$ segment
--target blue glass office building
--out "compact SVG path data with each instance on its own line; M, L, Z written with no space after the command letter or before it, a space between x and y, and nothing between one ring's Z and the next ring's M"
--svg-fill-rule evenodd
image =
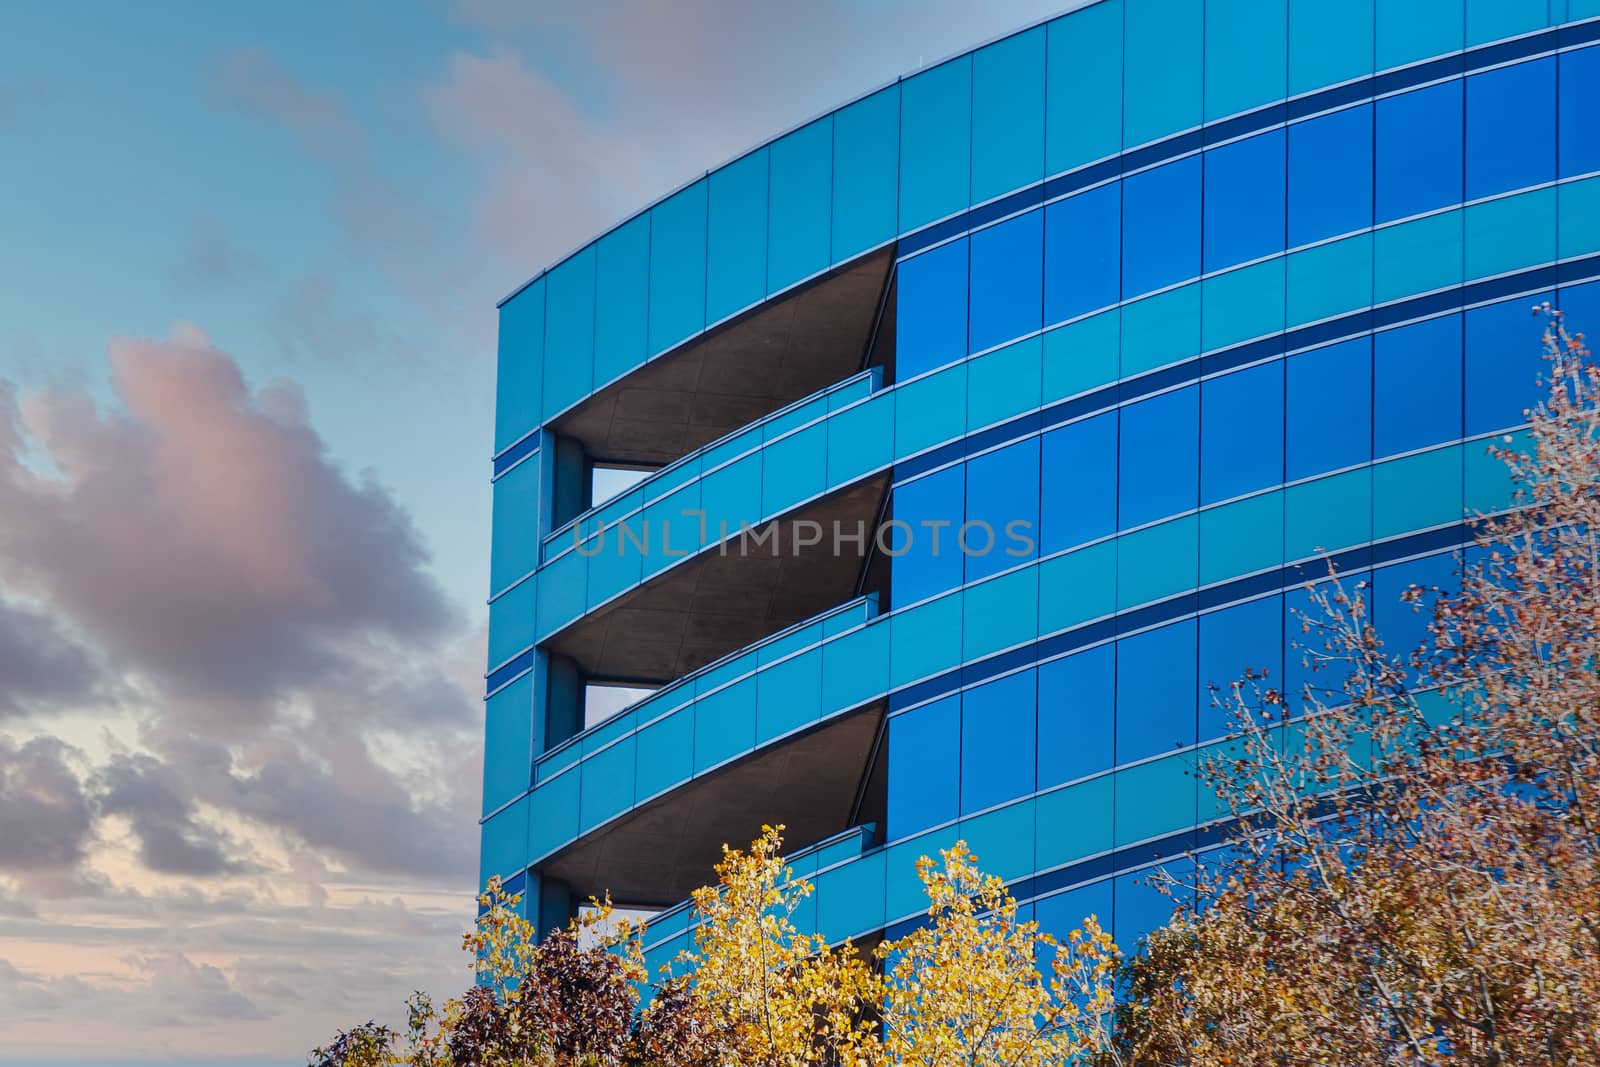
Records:
M963 837L1048 928L1097 912L1126 942L1161 915L1138 872L1214 843L1220 815L1189 769L1225 729L1206 688L1256 665L1293 687L1304 681L1293 620L1324 551L1373 583L1377 621L1393 642L1415 639L1423 624L1395 599L1410 582L1447 585L1471 515L1508 506L1509 488L1485 441L1518 431L1540 367L1530 304L1552 299L1584 324L1600 316L1600 0L1102 0L907 77L785 134L678 190L537 276L501 304L482 874L504 876L546 926L605 889L621 904L664 910L649 935L656 959L680 946L687 915L673 906L708 878L719 847L783 821L797 864L818 886L801 920L833 936L873 937L920 912L914 859ZM989 552L951 550L963 524L1032 531ZM606 717L600 684L654 690ZM750 543L769 519L784 521L774 540Z

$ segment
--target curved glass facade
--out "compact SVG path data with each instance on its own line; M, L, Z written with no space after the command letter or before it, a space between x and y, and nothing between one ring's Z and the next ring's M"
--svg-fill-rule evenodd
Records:
M1377 620L1391 644L1419 638L1422 622L1397 596L1409 583L1448 586L1472 516L1509 506L1509 487L1486 442L1517 434L1539 390L1535 302L1553 300L1582 325L1600 310L1600 2L1562 0L1104 0L911 76L789 133L676 192L537 277L502 304L482 871L526 888L545 923L606 888L623 903L666 909L709 875L714 846L781 819L817 888L806 918L830 936L871 936L919 913L914 858L963 837L1048 928L1097 912L1128 942L1166 906L1138 881L1142 869L1209 846L1225 827L1191 770L1226 731L1207 689L1256 666L1294 690L1306 680L1294 617L1330 553L1346 575L1371 579ZM596 682L642 690L619 715L585 718L583 693ZM639 467L641 481L607 500L592 499L593 468ZM651 953L669 955L683 931L680 910L663 914Z

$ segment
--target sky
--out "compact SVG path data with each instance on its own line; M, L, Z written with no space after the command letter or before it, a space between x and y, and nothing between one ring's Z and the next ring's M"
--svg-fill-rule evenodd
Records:
M373 1018L394 1022L410 989L456 995L471 979L458 939L472 916L479 806L496 302L528 277L645 204L773 134L959 50L1054 13L1068 1L890 0L662 0L205 3L14 0L0 8L0 1020L0 1064L296 1064L338 1028Z

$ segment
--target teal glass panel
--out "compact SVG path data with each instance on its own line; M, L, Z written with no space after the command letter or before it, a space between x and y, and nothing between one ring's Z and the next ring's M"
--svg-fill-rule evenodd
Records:
M1039 631L1041 635L1057 632L1111 614L1116 608L1117 541L1107 541L1043 561L1039 566Z
M1459 521L1463 513L1463 446L1454 445L1376 465L1373 482L1374 538L1380 539L1416 530Z
M838 263L893 238L897 232L900 100L899 83L842 109L834 115L831 258Z
M1459 50L1463 45L1464 21L1463 0L1376 0L1376 64L1379 71Z
M1123 0L1106 0L1053 20L1047 27L1046 172L1053 175L1117 153L1121 147L1123 63Z
M584 759L581 770L580 805L580 829L585 833L629 809L633 802L635 759L635 737L628 737Z
M964 659L970 660L1030 641L1035 637L1040 575L1035 567L1027 567L966 588L964 595Z
M536 575L501 594L488 605L490 621L488 663L496 667L534 643L538 635L536 627L536 608L540 578Z
M865 855L855 862L840 865L819 875L815 882L818 930L832 942L881 929L884 919L884 901L885 855L882 851Z
M828 426L818 423L767 445L764 457L762 515L774 515L822 492L825 487Z
M527 836L528 860L534 861L558 849L577 836L580 825L580 771L567 772L541 784L532 796Z
M544 332L545 322L545 279L540 279L513 296L499 311L497 375L494 446L496 453L504 450L537 428L542 418Z
M890 627L879 621L833 640L824 647L823 672L823 705L831 710L851 708L886 691L888 682L889 638Z
M1117 566L1117 601L1119 610L1170 596L1194 588L1198 583L1198 518L1190 515L1119 537Z
M1560 213L1558 247L1562 259L1592 254L1600 250L1600 178L1591 178L1579 182L1565 184L1559 187L1558 193Z
M652 355L663 352L702 329L705 324L706 238L707 216L707 182L702 180L679 192L651 210L649 327L648 348Z
M1463 445L1465 499L1463 508L1467 516L1493 513L1510 508L1514 502L1515 484L1505 463L1490 451L1491 445L1496 448L1514 447L1524 452L1532 452L1531 440L1525 430L1513 435L1513 444L1508 444L1501 435L1488 441L1480 440Z
M1200 517L1200 551L1199 582L1205 585L1280 565L1282 561L1284 502L1282 492L1274 491L1203 511Z
M698 774L752 748L755 740L757 686L755 677L746 679L699 698L695 704L694 772Z
M825 117L789 134L771 145L769 158L770 178L767 223L767 292L772 293L828 268L830 252L834 130L832 117Z
M1466 43L1467 47L1544 28L1547 24L1551 4L1550 0L1466 0Z
M1046 28L1041 26L982 48L972 56L972 121L971 202L977 204L1043 179L1044 173Z
M1556 222L1557 190L1547 188L1506 198L1475 204L1465 209L1465 270L1467 279L1482 278L1551 262L1555 259L1557 244Z
M668 716L642 728L637 735L635 804L641 803L668 788L688 779L692 774L694 762L695 718L691 710L684 710Z
M491 594L497 593L532 571L539 562L540 457L536 454L493 481L492 494Z
M756 708L756 742L762 744L816 720L821 708L821 676L822 652L814 649L768 667L757 677Z
M956 592L896 613L890 617L892 632L890 651L890 679L892 687L900 687L957 666L962 661L962 594Z
M931 446L961 436L964 432L966 397L966 366L963 362L898 387L895 421L895 455L903 459Z
M893 393L882 393L870 400L835 413L827 423L827 482L830 487L838 487L893 461L895 397Z
M1280 257L1209 278L1203 281L1202 350L1215 350L1283 329L1284 312L1285 262Z
M889 922L925 913L928 905L927 895L916 871L917 860L923 856L937 856L939 848L949 848L957 837L953 827L913 837L884 849L886 864L885 917Z
M713 323L764 298L767 291L765 282L767 219L768 153L763 149L742 157L710 175L708 182L708 214L706 242L705 322Z
M1123 146L1132 147L1199 125L1202 117L1203 0L1125 0L1125 54L1138 60L1125 68L1123 82L1124 115Z
M1046 332L1042 338L1042 403L1046 404L1102 386L1116 380L1120 358L1120 309L1113 309Z
M1456 210L1381 229L1376 232L1374 301L1379 303L1459 284L1462 280L1463 258L1463 231L1461 213Z
M624 525L633 536L621 536L620 531L609 531L603 553L595 557L597 562L604 554L635 558L638 575L634 580L656 573L699 548L701 516L686 513L701 509L704 483L692 482L645 507L637 514L624 520ZM750 516L750 512L726 513L708 509L704 520L713 534L719 520L726 520L736 528L739 520ZM759 465L761 459L757 456L740 461L740 465ZM595 570L591 569L591 585L594 581Z
M594 386L599 388L625 373L646 359L647 313L649 289L650 219L648 215L640 215L600 239L597 248L596 284L597 306L595 329Z
M701 484L702 505L707 517L706 524L707 543L717 543L724 539L721 523L726 523L727 536L735 536L739 531L741 522L756 523L760 517L762 489L762 456L756 453L705 476Z
M1290 0L1288 29L1289 37L1289 94L1295 95L1370 74L1373 69L1374 30L1374 0Z
M1294 253L1288 257L1287 298L1288 325L1293 326L1338 316L1367 306L1372 302L1373 270L1372 234L1362 234Z
M583 398L592 388L595 303L595 249L592 244L554 268L548 276L544 378L544 408L546 421Z
M1034 808L1031 800L1025 800L978 815L963 819L959 825L959 832L970 848L980 869L1009 882L1034 872Z
M1289 487L1285 492L1284 551L1286 561L1294 561L1368 542L1372 536L1372 481L1371 468L1359 469Z
M1574 21L1581 19L1600 16L1600 0L1566 0L1566 19ZM1558 4L1561 0L1552 0Z
M1197 784L1190 754L1179 754L1118 771L1115 776L1115 843L1119 847L1143 840L1164 836L1194 825L1197 814Z
M1042 342L1036 335L971 360L968 365L967 422L968 430L985 427L1038 407L1040 402Z
M1124 305L1121 310L1121 377L1128 377L1197 355L1200 350L1202 287L1199 282Z
M587 607L592 610L611 598L636 585L642 578L646 561L653 569L668 565L671 561L667 548L662 542L662 530L645 524L637 516L607 530L598 544L598 550L588 561L588 580ZM681 529L680 535L689 533L686 522ZM629 531L640 539L636 541L624 531Z
M1113 777L1108 774L1075 785L1042 794L1035 801L1036 831L1036 864L1041 871L1096 855L1112 848Z
M904 233L968 207L969 198L972 87L970 56L963 56L901 81L901 147L899 228Z
M1282 99L1286 94L1286 64L1280 60L1286 55L1288 28L1288 0L1205 0L1205 40L1204 61L1205 83L1205 117L1208 122Z
M543 635L550 633L586 610L588 560L575 551L569 551L547 564L537 576L539 633Z
M491 695L485 702L485 744L483 813L487 814L528 789L531 783L533 696L533 673L529 672Z
M528 858L528 827L529 799L524 799L497 814L481 825L480 882L486 882L489 877L497 874L507 878L526 869Z

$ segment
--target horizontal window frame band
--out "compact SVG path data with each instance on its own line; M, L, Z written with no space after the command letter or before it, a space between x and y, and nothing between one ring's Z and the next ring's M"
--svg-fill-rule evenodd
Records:
M887 701L887 719L999 677L1056 660L1114 639L1132 635L1209 611L1276 593L1287 592L1323 578L1326 571L1306 575L1307 566L1326 560L1343 572L1380 567L1449 550L1460 550L1473 543L1477 519L1447 524L1296 561L1256 573L1191 590L1047 634L1020 645L968 661L928 677L864 697L847 707L828 710L800 727L739 752L645 798L636 799L606 819L539 857L544 858L590 835L643 804L731 763L783 742L790 737L879 701ZM689 708L702 696L709 696L758 675L764 669L808 653L855 632L916 608L920 603L869 620L728 681L687 703L668 709L540 780L480 819L480 823L567 774L581 770L588 758L636 736L645 728ZM1158 757L1148 757L1107 769L1136 766ZM1036 567L1073 549L1024 565Z
M1079 166L894 237L827 266L821 273L861 256L898 244L897 255L910 255L1017 212L1183 156L1198 150L1355 104L1520 61L1576 50L1600 42L1600 17L1590 17L1418 61L1290 97L1199 125ZM641 209L529 278L496 304L501 308L530 286L607 235L645 215L677 193L723 168L708 171ZM694 341L717 324L708 324L688 337L635 363L636 368ZM525 447L526 436L490 457L499 471L499 457ZM727 161L732 164L764 149L792 130ZM838 114L856 100L819 115L796 129ZM531 427L530 433L558 418L573 405ZM751 309L783 295L780 291L750 304ZM906 81L907 75L885 85L874 93Z
M757 528L821 496L890 468L897 486L971 456L1207 378L1405 324L1525 295L1600 280L1599 253L1548 263L1389 302L1210 351L1063 400L873 468L844 483L802 500L788 503L776 513L760 516L751 525ZM771 444L819 425L860 405L971 360L972 355L876 392L774 438ZM560 624L562 629L674 566L715 549L714 543L697 549ZM530 663L525 648L486 673L489 691L499 688ZM495 594L491 603L540 573L537 569ZM576 549L569 548L545 561L540 570ZM558 629L543 633L534 644L549 639ZM749 456L749 451L727 461L731 464ZM764 441L750 451L767 447Z

